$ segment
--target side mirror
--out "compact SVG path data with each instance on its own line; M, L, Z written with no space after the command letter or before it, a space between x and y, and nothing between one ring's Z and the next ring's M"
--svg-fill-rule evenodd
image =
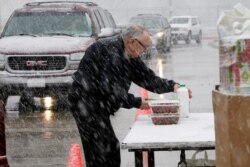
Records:
M99 38L112 36L114 33L114 29L109 27L105 28L102 28L101 31L100 35L99 33L98 36Z
M119 34L123 31L122 30L121 28L118 28L114 29L114 31L115 34Z
M127 25L117 25L117 28L122 30L120 31L122 32L125 28L126 30Z

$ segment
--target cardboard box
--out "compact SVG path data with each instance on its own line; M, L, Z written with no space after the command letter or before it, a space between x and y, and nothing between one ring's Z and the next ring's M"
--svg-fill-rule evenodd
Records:
M225 94L217 90L213 90L212 94L214 115L215 117L215 134L216 140L215 144L216 152L216 167L246 167L250 166L250 96L234 95Z

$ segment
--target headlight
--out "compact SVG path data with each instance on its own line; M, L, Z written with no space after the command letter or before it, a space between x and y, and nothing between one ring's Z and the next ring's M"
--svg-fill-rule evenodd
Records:
M4 61L5 59L5 55L1 54L0 55L0 61Z
M73 61L80 61L83 57L85 53L86 52L81 52L79 53L74 53L70 55L70 60Z
M161 37L165 34L163 32L159 32L155 35L158 37Z
M75 63L77 64L70 64L69 66L69 70L77 70L79 65L79 63Z
M79 65L79 63L83 57L85 53L86 52L81 52L79 53L74 53L70 55L69 70L77 70L77 69Z
M3 70L5 65L5 55L1 54L0 55L0 70Z

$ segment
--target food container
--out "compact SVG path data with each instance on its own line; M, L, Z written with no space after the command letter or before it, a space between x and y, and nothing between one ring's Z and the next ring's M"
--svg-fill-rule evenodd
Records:
M180 115L179 114L179 101L177 100L151 100L149 103L150 106L152 111L151 114L151 118L152 122L156 125L162 125L177 124L179 120Z
M179 111L179 101L177 100L152 100L149 102L150 108L151 106L152 113L178 113Z
M179 113L162 113L158 114L151 114L151 119L153 123L153 124L158 125L164 125L177 124L179 120Z

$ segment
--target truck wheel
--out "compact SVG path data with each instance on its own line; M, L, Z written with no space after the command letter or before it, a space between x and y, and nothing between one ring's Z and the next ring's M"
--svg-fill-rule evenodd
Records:
M60 111L68 111L70 110L69 105L70 107L70 104L68 100L68 96L66 95L58 95L56 96L55 97L56 103L55 110Z
M191 33L190 30L185 41L186 44L190 44L191 40Z
M200 31L196 39L196 43L198 44L201 43L202 37L202 32Z
M167 52L170 52L172 44L171 41L173 40L170 38L171 39L167 41L167 46L166 44L167 50Z
M28 93L22 93L19 104L19 112L32 112L36 109L35 104L34 97L29 95Z
M178 44L178 40L177 39L173 39L173 44L176 45Z

